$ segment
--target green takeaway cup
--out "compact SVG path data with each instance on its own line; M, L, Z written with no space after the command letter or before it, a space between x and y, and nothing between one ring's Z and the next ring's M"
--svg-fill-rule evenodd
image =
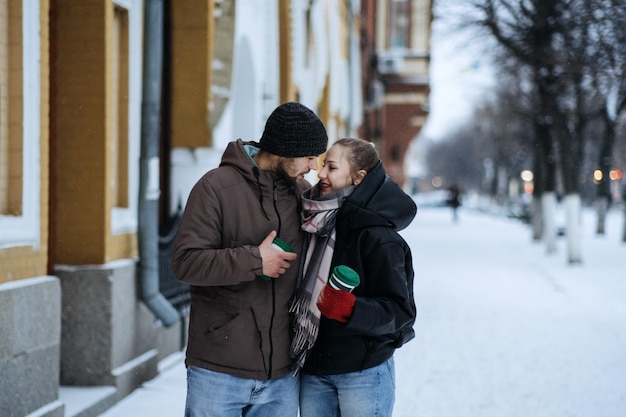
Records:
M280 250L284 252L293 252L293 248L288 243L277 237L273 239L272 245L275 249ZM272 278L264 275L261 275L261 278L267 281L268 281Z
M332 288L345 291L352 292L354 288L360 284L360 278L358 273L351 268L345 265L337 265L333 270L333 272L329 278L328 283Z

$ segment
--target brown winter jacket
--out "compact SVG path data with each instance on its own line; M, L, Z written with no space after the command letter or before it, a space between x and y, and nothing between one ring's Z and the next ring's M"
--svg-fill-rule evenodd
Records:
M192 365L240 377L260 380L278 378L290 372L292 362L289 356L291 333L288 305L294 291L298 265L297 259L283 276L267 281L262 278L262 261L258 246L272 230L276 230L279 237L291 245L296 253L300 252L303 234L300 229L299 208L299 197L304 189L311 186L305 181L297 186L274 173L257 169L252 157L258 150L258 143L237 141L228 145L219 167L206 173L194 186L188 199L173 250L172 268L177 279L191 286L191 306L186 365Z

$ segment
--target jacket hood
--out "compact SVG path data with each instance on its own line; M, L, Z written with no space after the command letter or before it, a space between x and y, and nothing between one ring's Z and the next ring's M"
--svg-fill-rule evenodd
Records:
M274 172L270 171L263 171L258 168L253 158L260 150L260 146L256 141L245 142L238 138L236 141L230 142L224 152L220 163L220 167L228 166L240 172L240 173L247 182L254 184L260 188L271 187L276 186L280 189L291 189L295 192L293 183ZM308 184L306 182L301 186L295 188L305 189Z
M229 166L239 171L244 178L249 182L257 182L258 180L257 176L260 171L253 159L253 158L260 149L259 144L255 142L245 142L239 139L228 144L224 152L220 163L220 167Z
M354 229L375 226L389 226L399 231L407 227L415 217L417 210L415 202L394 182L387 175L380 161L377 166L370 171L347 199L338 215Z
M294 186L293 182L277 173L272 171L260 170L252 158L261 150L257 142L245 142L238 138L236 141L230 142L224 152L220 163L220 167L229 167L239 172L243 178L258 194L258 200L260 207L266 218L269 218L264 201L268 202L277 198L277 195L295 195L298 200L303 191L311 185L305 179Z

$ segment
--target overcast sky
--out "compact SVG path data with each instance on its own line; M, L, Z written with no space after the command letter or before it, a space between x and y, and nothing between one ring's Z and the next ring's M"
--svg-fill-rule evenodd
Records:
M456 0L443 0L443 7L439 1L435 3L435 17L432 27L431 58L431 79L430 114L422 135L429 139L438 140L449 130L461 124L471 116L472 110L484 95L494 84L493 72L488 58L485 54L483 39L471 36L454 28L449 17L454 12L450 7Z

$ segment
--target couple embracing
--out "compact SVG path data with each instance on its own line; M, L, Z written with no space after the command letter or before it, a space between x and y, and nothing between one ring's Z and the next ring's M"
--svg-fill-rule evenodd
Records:
M220 166L206 173L191 190L175 243L172 264L177 279L189 284L192 298L186 359L187 373L186 416L252 417L301 416L392 416L395 387L393 352L414 336L412 328L416 312L413 294L413 270L410 248L397 232L410 224L416 213L415 203L386 174L373 144L359 139L341 138L327 150L328 136L321 120L304 105L291 102L279 105L269 117L259 142L234 141L225 149ZM328 285L329 277L338 265L358 276L359 283L351 292ZM326 152L322 166L318 172L319 181L312 187L304 177L312 170L318 170L318 156ZM277 238L289 245L287 250L271 243Z

